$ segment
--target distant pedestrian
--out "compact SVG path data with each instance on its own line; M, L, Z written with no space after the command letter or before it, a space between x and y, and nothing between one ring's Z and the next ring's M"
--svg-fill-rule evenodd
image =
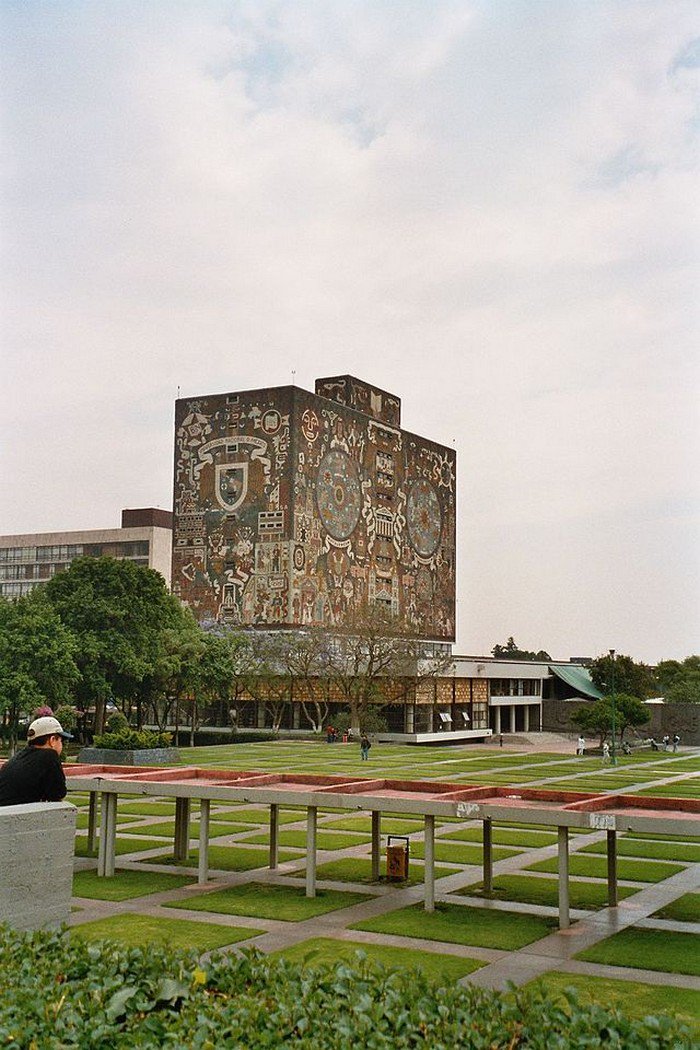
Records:
M662 739L663 750L668 752L670 741L670 737L667 733Z
M581 735L578 739L577 743L576 754L582 757L585 753L585 738Z
M367 735L363 733L360 738L360 742L361 760L367 761L369 756L369 752L371 745L370 741Z
M499 733L499 745L502 749L503 745L503 734L501 733Z
M675 754L678 750L678 746L680 741L680 736L676 733L673 738L672 745L672 749Z
M610 748L608 743L604 742L602 746L602 756L603 764L605 765L609 764L610 760Z

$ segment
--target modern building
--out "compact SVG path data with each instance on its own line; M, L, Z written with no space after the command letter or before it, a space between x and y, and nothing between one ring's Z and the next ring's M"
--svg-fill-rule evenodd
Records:
M358 609L377 603L405 621L424 640L448 645L455 638L456 451L402 429L400 398L347 375L317 380L314 393L292 386L184 398L176 402L174 494L173 592L189 605L200 622L267 628L339 627Z
M120 559L128 559L159 571L170 588L172 549L172 512L153 508L122 510L121 528L111 529L0 536L0 597L15 598L24 595L70 565L75 558L82 556L109 556Z

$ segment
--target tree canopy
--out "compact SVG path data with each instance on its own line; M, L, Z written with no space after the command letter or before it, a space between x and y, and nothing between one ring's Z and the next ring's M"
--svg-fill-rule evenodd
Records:
M161 653L162 631L177 626L181 619L181 605L168 591L160 573L127 560L83 557L75 560L69 568L50 579L44 589L48 601L78 642L76 660L81 676L77 693L84 702L96 704L95 731L103 730L104 706L107 698L129 699L134 697L145 677L153 672Z
M547 661L552 659L549 653L543 650L535 652L519 648L514 640L513 636L510 636L505 645L497 644L491 650L492 654L495 658L502 659L533 661Z
M607 695L591 703L587 703L578 708L573 717L574 723L585 733L598 736L601 744L611 735L613 719L613 701L611 696ZM650 721L650 713L648 707L636 697L623 693L615 694L615 718L616 736L621 743L627 729L640 727Z
M682 661L670 660L660 662L656 668L656 676L661 694L668 703L700 703L700 655L691 655Z
M657 688L653 672L649 666L641 662L634 661L632 657L622 654L617 654L613 657L609 653L600 656L592 661L589 669L591 678L595 686L602 692L607 694L613 691L630 695L643 700L654 695Z
M17 720L21 712L31 715L34 709L42 705L54 708L69 701L80 676L76 662L77 644L72 634L64 625L42 591L37 589L14 601L0 600L0 711L11 747L15 744L17 733Z

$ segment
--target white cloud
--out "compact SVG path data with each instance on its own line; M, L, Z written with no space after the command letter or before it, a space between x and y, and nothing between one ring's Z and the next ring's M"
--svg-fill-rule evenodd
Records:
M697 244L697 17L695 5L674 0L594 4L264 3L219 2L191 4L25 4L6 11L6 152L16 158L5 182L4 326L6 398L3 433L4 465L14 497L4 505L4 532L105 525L116 520L121 505L170 502L171 405L179 384L184 394L287 383L294 368L298 383L310 388L316 375L352 371L402 396L406 427L457 446L461 463L460 646L481 650L508 636L564 654L623 644L639 656L685 655L697 642L700 569L697 552ZM643 613L646 597L669 608L667 617Z

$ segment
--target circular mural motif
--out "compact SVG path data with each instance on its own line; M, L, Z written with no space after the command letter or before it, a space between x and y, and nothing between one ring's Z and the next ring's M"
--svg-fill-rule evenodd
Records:
M346 453L339 449L333 449L324 456L319 465L316 482L316 499L321 519L328 532L334 539L345 540L352 534L359 520L362 502L359 476L356 464Z
M411 544L420 557L429 558L434 554L438 547L441 535L442 519L439 499L433 486L427 480L418 480L412 486L408 495L406 517L408 533Z

